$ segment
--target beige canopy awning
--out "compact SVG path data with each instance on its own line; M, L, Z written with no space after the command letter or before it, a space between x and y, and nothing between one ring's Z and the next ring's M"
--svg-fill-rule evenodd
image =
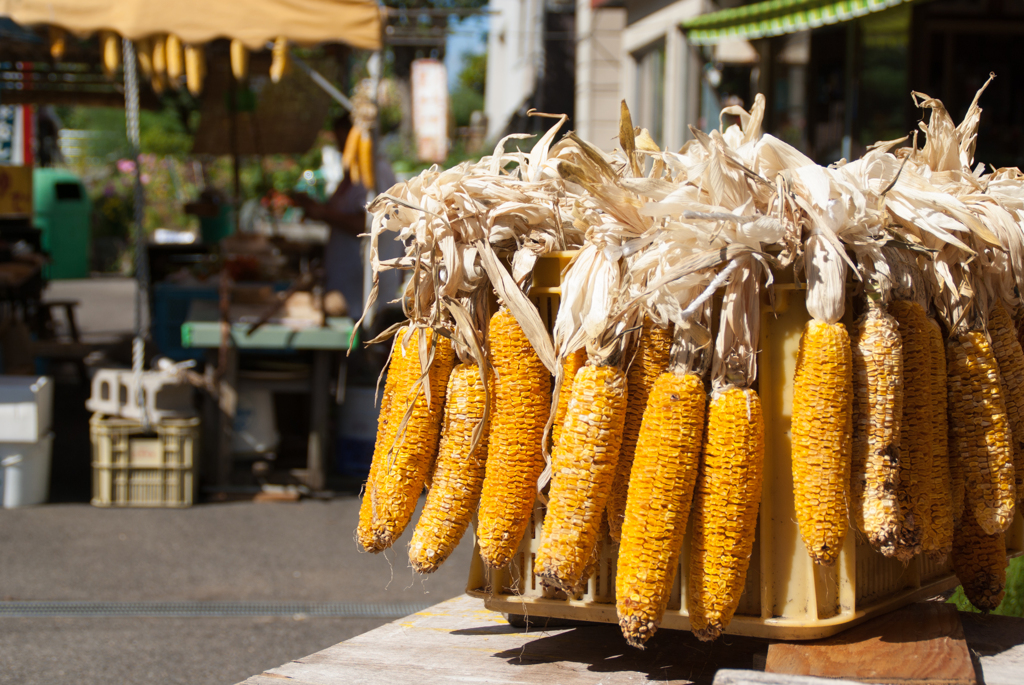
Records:
M356 48L375 50L381 47L381 11L373 0L0 0L0 16L6 16L25 26L44 24L56 26L75 34L86 35L102 30L113 31L125 38L137 40L163 34L175 34L186 44L202 44L218 38L226 38L240 41L253 51L263 49L269 41L282 36L295 44L308 45L325 42L341 42Z

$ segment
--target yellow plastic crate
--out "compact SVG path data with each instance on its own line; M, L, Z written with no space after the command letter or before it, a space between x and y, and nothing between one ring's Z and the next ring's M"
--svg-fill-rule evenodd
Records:
M800 640L828 637L872 617L952 589L959 584L948 561L937 565L919 554L907 567L876 552L851 526L837 564L826 569L811 562L797 527L792 487L790 431L794 376L800 335L809 317L804 304L804 292L777 284L774 311L766 304L762 310L758 382L765 427L765 456L764 483L757 532L744 592L735 616L725 633L775 639ZM473 556L466 593L484 600L486 609L511 614L612 623L618 623L615 604L615 574L618 546L609 539L601 543L599 566L580 598L567 598L564 593L544 588L532 573L540 536L545 508L538 503L534 510L532 524L509 567L497 572L486 569L478 553ZM680 567L661 629L690 630L686 607L690 535L688 531L680 558ZM1009 557L1024 553L1024 521L1019 512L1006 536ZM546 283L530 292L536 304L547 298L557 312L559 289ZM573 253L559 253L547 259L546 270L559 273ZM546 323L555 318L541 311Z
M91 502L94 506L109 507L159 507L178 508L192 506L195 497L197 481L195 471L200 422L199 418L167 419L153 426L151 432L146 433L140 422L95 413L90 421L92 449L93 496Z

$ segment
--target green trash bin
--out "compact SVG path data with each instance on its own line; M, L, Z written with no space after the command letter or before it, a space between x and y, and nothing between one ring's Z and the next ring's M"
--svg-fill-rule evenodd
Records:
M44 269L44 276L51 280L87 278L90 272L91 238L91 203L85 187L79 178L67 170L48 168L35 168L33 175L33 204L35 225L42 230L42 247L50 254L52 262Z

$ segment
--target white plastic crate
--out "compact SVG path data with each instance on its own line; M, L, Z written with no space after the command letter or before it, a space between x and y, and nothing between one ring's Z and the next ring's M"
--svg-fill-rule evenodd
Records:
M30 443L43 439L52 427L53 381L49 377L15 376L0 376L0 442Z
M51 433L36 441L20 443L0 443L0 503L5 508L14 508L45 503L48 499L51 468L53 434Z
M95 414L90 421L93 459L93 505L105 507L187 507L193 504L197 482L195 470L200 422L199 418L179 419L168 419L153 425L152 433L146 433L140 423L132 420Z
M91 387L91 395L85 404L88 410L99 414L141 420L142 414L137 396L138 387L133 372L127 369L98 369L93 377ZM141 381L141 389L150 422L157 423L170 419L193 417L195 413L192 386L182 382L177 377L161 371L143 371Z

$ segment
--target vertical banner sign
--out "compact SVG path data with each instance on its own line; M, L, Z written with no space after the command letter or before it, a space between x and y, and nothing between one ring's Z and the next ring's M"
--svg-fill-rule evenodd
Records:
M433 59L417 59L412 64L412 74L413 126L416 139L417 155L421 161L441 163L446 159L448 144L448 93L446 69L443 62Z

